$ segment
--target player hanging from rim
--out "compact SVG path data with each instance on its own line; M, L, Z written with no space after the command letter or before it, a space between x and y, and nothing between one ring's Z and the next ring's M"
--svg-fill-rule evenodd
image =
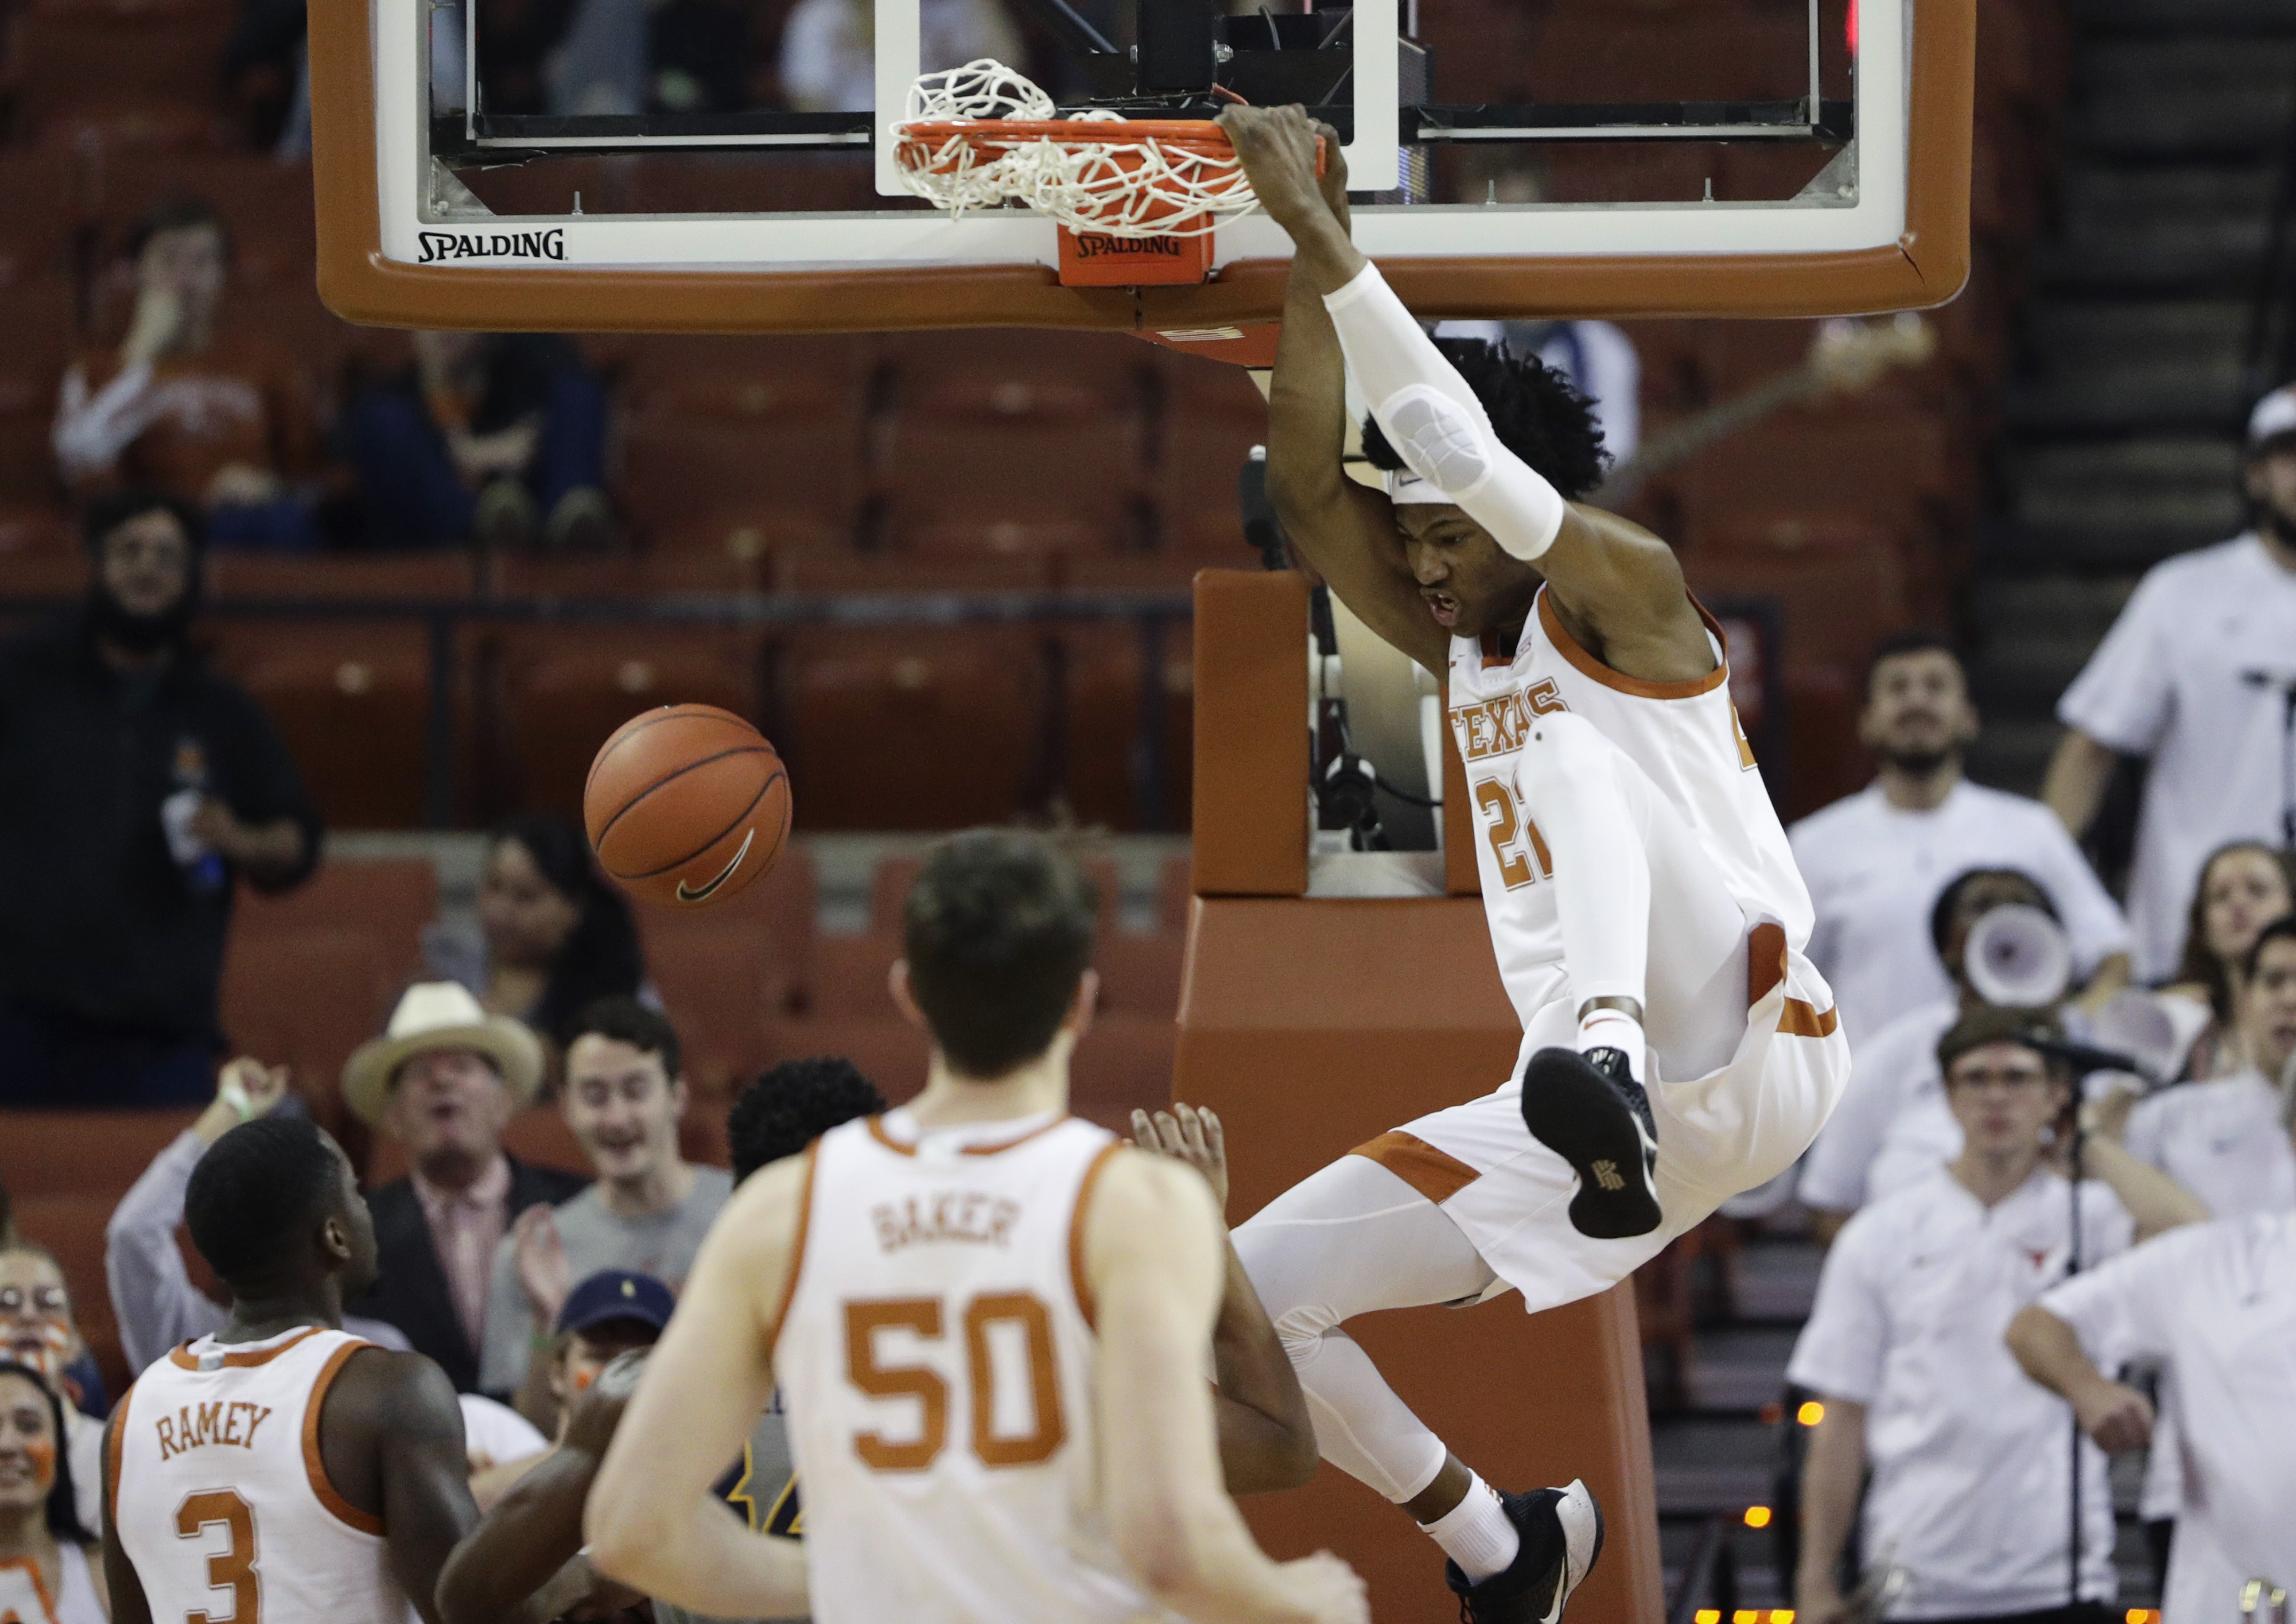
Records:
M1554 1620L1601 1548L1600 1513L1584 1486L1498 1497L1407 1409L1340 1325L1369 1310L1477 1300L1514 1286L1534 1312L1606 1289L1720 1204L1787 1168L1814 1137L1839 1095L1849 1062L1824 981L1802 956L1812 908L1731 707L1718 629L1690 597L1669 547L1628 521L1570 502L1602 479L1601 443L1584 399L1538 363L1475 342L1439 350L1352 243L1337 138L1320 186L1315 174L1316 127L1300 109L1229 109L1221 115L1261 204L1296 244L1270 401L1267 488L1292 541L1359 619L1447 684L1449 711L1479 824L1476 853L1497 964L1525 1032L1513 1078L1491 1095L1414 1120L1305 1179L1238 1231L1237 1246L1301 1374L1324 1456L1406 1509L1449 1556L1445 1576L1475 1620ZM1385 472L1385 495L1353 484L1341 470L1349 371L1373 406L1365 451Z
M233 1128L207 1151L190 1177L184 1213L194 1245L230 1291L234 1307L223 1329L180 1346L145 1371L114 1410L107 1439L104 1560L114 1624L211 1616L227 1590L233 1620L326 1618L333 1624L406 1624L410 1603L424 1624L437 1624L433 1593L442 1564L478 1515L468 1488L462 1413L446 1374L424 1356L381 1349L340 1331L341 1303L372 1285L377 1259L373 1225L348 1161L334 1141L303 1118L267 1117Z
M555 1617L594 1583L580 1552L582 1508L646 1356L641 1351L619 1357L571 1400L561 1442L513 1485L458 1546L440 1578L439 1596L443 1624L481 1624L509 1616ZM1227 1281L1212 1337L1221 1468L1226 1489L1236 1496L1300 1487L1317 1465L1314 1436L1294 1374L1231 1247ZM798 1154L829 1128L884 1109L883 1098L847 1060L824 1057L783 1062L762 1075L736 1100L729 1121L729 1146L737 1183L772 1161ZM783 1413L769 1405L744 1448L734 1492L748 1505L750 1528L771 1534L800 1535L799 1501ZM1215 1114L1180 1104L1172 1112L1134 1112L1134 1137L1139 1146L1186 1162L1202 1173L1223 1209L1228 1180L1221 1127ZM697 1616L657 1600L656 1624L684 1624Z
M1067 1114L1069 1057L1093 1010L1091 891L1072 864L1034 837L981 831L941 844L909 894L893 997L933 1039L928 1086L908 1107L840 1127L745 1182L710 1233L590 1492L583 1523L598 1568L647 1594L709 1615L783 1617L808 1606L816 1624L1113 1624L1164 1611L1205 1619L1353 1624L1367 1616L1361 1580L1329 1554L1279 1565L1263 1555L1222 1489L1212 1395L1202 1376L1222 1292L1221 1234L1203 1178ZM750 1432L778 1381L805 1502L804 1550L750 1533L711 1501L710 1484Z

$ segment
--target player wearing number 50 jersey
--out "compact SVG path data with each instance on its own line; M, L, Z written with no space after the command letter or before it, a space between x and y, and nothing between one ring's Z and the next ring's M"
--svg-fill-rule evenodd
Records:
M1074 865L1039 840L983 832L947 841L930 857L907 900L894 997L933 1039L928 1087L908 1107L832 1128L805 1155L773 1163L745 1182L711 1231L602 1466L584 1516L594 1563L641 1592L709 1615L779 1617L808 1609L819 1624L1141 1624L1166 1617L1349 1624L1367 1618L1360 1580L1328 1554L1280 1565L1263 1556L1222 1489L1212 1395L1204 1379L1225 1270L1219 1228L1202 1178L1067 1115L1069 1056L1093 1009L1092 899ZM709 1489L779 1381L804 1503L804 1546L752 1534L710 1500Z
M371 1285L376 1263L373 1223L343 1152L307 1120L272 1116L233 1128L203 1155L186 1189L185 1218L194 1244L231 1292L234 1306L224 1329L175 1349L144 1373L116 1407L107 1435L105 1562L114 1624L406 1624L410 1602L424 1624L437 1624L433 1595L439 1571L457 1540L475 1522L458 1399L442 1371L422 1356L381 1349L340 1331L341 1303Z
M1602 449L1586 400L1538 363L1483 344L1439 349L1350 242L1342 163L1316 176L1316 128L1300 110L1231 108L1221 114L1259 199L1296 245L1270 399L1267 488L1290 538L1358 618L1447 684L1449 717L1479 826L1475 851L1497 966L1524 1028L1515 1072L1496 1092L1406 1124L1305 1180L1237 1232L1236 1245L1300 1373L1324 1456L1408 1510L1451 1558L1445 1575L1475 1620L1554 1620L1600 1550L1600 1517L1584 1487L1496 1497L1404 1406L1340 1326L1362 1311L1478 1299L1513 1286L1535 1312L1609 1287L1726 1199L1788 1168L1823 1125L1846 1079L1848 1055L1823 981L1803 956L1812 908L1732 708L1720 631L1690 597L1672 552L1637 525L1568 500L1600 482ZM1362 488L1341 468L1349 373L1372 406L1363 441L1385 489Z

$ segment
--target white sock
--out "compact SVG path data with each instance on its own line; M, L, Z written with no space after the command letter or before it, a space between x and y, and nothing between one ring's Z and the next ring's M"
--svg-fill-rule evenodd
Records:
M1419 1525L1461 1570L1471 1583L1478 1583L1510 1567L1520 1548L1520 1533L1507 1518L1498 1497L1478 1474L1471 1474L1471 1482L1459 1505L1435 1522Z
M1596 1007L1583 1016L1578 1028L1578 1048L1582 1054L1596 1048L1607 1046L1620 1049L1628 1057L1631 1076L1637 1083L1647 1084L1645 1073L1647 1040L1640 1021L1614 1007Z

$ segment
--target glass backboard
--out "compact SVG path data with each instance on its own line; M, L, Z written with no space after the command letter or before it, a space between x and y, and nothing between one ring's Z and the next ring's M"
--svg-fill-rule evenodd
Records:
M312 55L324 294L350 319L431 325L785 330L984 324L1144 326L1264 322L1280 310L1284 234L1258 215L1219 226L1204 283L1149 290L1061 288L1054 223L1016 206L947 218L906 192L887 133L918 74L992 53L1035 78L1066 109L1107 108L1136 119L1209 118L1227 99L1305 103L1339 131L1356 195L1356 241L1428 316L1834 314L1941 303L1964 275L1973 0L1780 0L1742 6L1595 4L1592 0L1374 0L1222 12L1210 0L807 0L760 9L729 0L575 0L569 36L540 60L495 0L317 0Z

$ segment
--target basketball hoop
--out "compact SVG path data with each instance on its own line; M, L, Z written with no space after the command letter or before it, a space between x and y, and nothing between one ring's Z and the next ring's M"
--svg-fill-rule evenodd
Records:
M1026 78L988 58L955 70L924 75L910 89L904 119L893 127L898 167L905 185L955 217L1019 201L1061 225L1062 282L1073 285L1200 283L1210 273L1211 235L1220 223L1256 209L1257 200L1226 131L1210 119L1131 120L1101 109L1062 116L1049 96Z
M1128 238L1201 236L1214 231L1219 218L1250 212L1258 203L1226 134L1210 120L1131 121L1098 110L1063 118L1046 94L1021 75L984 58L953 70L925 75L911 87L905 119L894 127L898 162L908 188L955 216L1017 201L1076 231Z

